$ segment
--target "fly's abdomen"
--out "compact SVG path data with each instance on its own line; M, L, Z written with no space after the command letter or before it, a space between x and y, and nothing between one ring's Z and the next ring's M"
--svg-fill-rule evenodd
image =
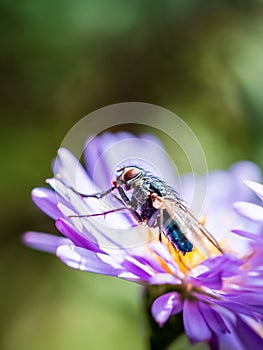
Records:
M185 236L182 232L179 226L175 221L170 218L165 222L164 223L164 232L165 234L172 244L176 246L178 250L179 250L184 254L193 250L193 246L192 244Z

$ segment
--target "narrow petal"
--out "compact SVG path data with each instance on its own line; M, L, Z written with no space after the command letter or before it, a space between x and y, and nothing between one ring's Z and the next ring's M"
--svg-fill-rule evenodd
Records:
M162 273L165 271L163 267L158 260L154 258L151 254L148 254L148 251L144 249L143 254L144 252L144 256L143 256L136 254L131 253L134 258L142 264L146 266L148 266L157 273L157 274Z
M243 230L239 229L235 229L230 231L242 237L254 240L261 240L262 238L255 233L247 232Z
M263 207L260 207L260 206L253 203L251 203L239 201L240 202L235 202L233 206L236 211L241 215L251 220L262 223L263 221Z
M141 278L141 280L145 281L149 281L149 280L154 273L152 269L148 266L141 263L133 257L127 256L123 262L122 261L121 265L125 270L132 272L135 275Z
M203 303L199 303L200 310L203 316L203 317L210 329L217 333L229 333L229 330L226 325L219 313L218 313L214 310L207 304Z
M56 226L59 231L65 236L67 237L76 245L83 248L97 252L102 252L102 251L97 244L88 240L75 229L70 223L63 219L58 219L56 222Z
M29 231L24 234L22 238L23 242L23 243L32 248L36 249L50 253L55 254L57 249L59 246L72 243L69 239L62 237L61 237L46 233L35 232Z
M247 310L249 310L249 313L252 317L251 311L257 313L263 313L263 296L261 292L256 292L256 290L252 290L254 291L245 291L228 294L227 297L228 301L233 304L233 309L237 309L237 308L241 310L240 313L246 313L248 312L244 311L242 306L245 305ZM241 309L240 307L241 304Z
M101 274L113 276L118 276L123 270L117 263L109 259L108 263L104 262L97 253L81 248L76 247L67 245L59 246L56 253L60 260L70 267L78 270L91 272Z
M167 293L159 297L153 302L152 307L152 314L157 323L161 326L163 326L167 321L171 315L181 312L183 307L182 302L178 293L172 292L171 293Z
M214 303L219 305L237 314L239 313L242 314L252 317L253 315L253 313L249 305L238 303L232 301L228 301L214 300Z
M222 285L222 278L221 273L211 273L210 271L200 275L196 278L192 278L194 285L204 285L209 288L213 289L217 289L217 290L221 289Z
M93 135L86 140L86 143L84 149L84 159L87 171L92 180L95 181L94 177L94 173L97 161L98 161L101 155L100 144L100 138L102 137L97 137ZM103 188L104 182L103 185L98 180L97 184L101 187ZM108 176L106 174L108 182L110 180ZM96 179L99 180L101 179Z
M154 274L148 281L149 284L153 285L172 284L181 284L181 280L172 275L173 274L167 273L156 273L158 274Z
M235 334L236 332L229 327L231 329L229 334L224 334L224 335L220 337L220 349L227 350L237 349L240 350L250 350L250 348L245 348L241 342L240 341L239 337ZM211 349L214 349L212 346Z
M218 338L217 334L213 333L212 332L212 337L210 339L208 343L209 343L210 349L215 350L220 350L219 338Z
M89 194L90 193L94 193L98 192L95 186L89 177L86 171L82 166L79 161L70 151L65 148L60 148L58 151L58 156L55 161L53 166L55 175L59 174L60 178L62 179L64 183L73 188L81 193Z
M158 256L161 258L170 265L171 264L175 263L174 262L173 258L171 254L165 245L159 241L149 242L149 246L152 251L153 252Z
M255 304L262 305L263 307L263 293L255 293L252 291L244 291L240 292L230 293L227 294L227 298L231 301L232 301L247 305L257 305ZM260 278L260 276L256 277L259 278Z
M203 317L203 316L200 311L199 307L199 303L187 300L184 303L183 312L183 316L185 331L192 343L194 343L202 341L207 341L211 338L212 334Z
M237 269L244 263L242 259L239 259L229 254L225 254L214 258L205 260L200 266L206 267L208 270L208 275L210 274L221 273L221 277L229 277L236 273ZM204 276L204 274L200 275L196 277Z
M258 197L262 200L263 200L263 185L256 182L250 181L244 181L247 186L255 192Z
M263 340L247 323L242 320L242 318L237 316L237 320L235 325L234 326L234 327L236 334L241 342L244 350L249 349L258 350L262 350L263 348Z
M32 190L32 197L33 201L42 211L55 220L63 215L57 206L58 202L62 202L62 198L56 193L52 190L45 188L36 188Z

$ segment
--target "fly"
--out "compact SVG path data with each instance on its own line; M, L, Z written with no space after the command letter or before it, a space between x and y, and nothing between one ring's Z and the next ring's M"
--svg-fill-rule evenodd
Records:
M100 199L116 190L118 192L115 196L123 206L103 213L77 216L78 217L86 217L104 215L113 212L125 210L129 210L138 223L144 223L153 228L159 227L159 240L162 241L162 235L165 235L173 246L184 255L189 252L193 251L195 246L200 252L206 256L210 256L213 249L218 253L224 253L216 239L208 232L198 220L184 204L177 192L163 180L146 172L144 169L136 166L127 166L117 170L119 174L113 182L113 187L105 192L91 195L79 194L84 197L93 197Z

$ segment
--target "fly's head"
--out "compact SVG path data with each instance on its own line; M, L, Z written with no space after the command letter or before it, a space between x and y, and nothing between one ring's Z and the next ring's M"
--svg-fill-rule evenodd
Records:
M113 180L113 184L116 186L119 185L124 186L126 190L129 190L133 184L134 184L139 180L141 179L145 172L143 169L136 166L127 166L117 170L117 173L120 173L120 176L119 174L114 182Z

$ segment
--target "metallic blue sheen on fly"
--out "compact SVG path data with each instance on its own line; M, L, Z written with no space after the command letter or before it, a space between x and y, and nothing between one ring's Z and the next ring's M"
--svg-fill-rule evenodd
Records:
M167 216L167 213L164 213L164 225L163 230L165 234L170 241L175 246L184 254L193 250L193 246L191 242L187 239L176 222L172 219L167 218L169 219L166 220Z

